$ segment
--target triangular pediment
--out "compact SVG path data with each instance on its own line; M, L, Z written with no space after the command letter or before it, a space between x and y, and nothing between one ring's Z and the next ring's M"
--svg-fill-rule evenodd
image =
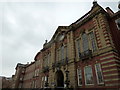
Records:
M67 26L59 26L56 31L52 38L52 40L55 40L56 41L59 37L60 36L66 33L67 32L69 27Z

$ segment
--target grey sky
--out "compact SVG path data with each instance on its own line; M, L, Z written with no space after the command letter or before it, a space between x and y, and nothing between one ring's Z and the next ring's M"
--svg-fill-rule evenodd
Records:
M74 22L90 10L92 6L92 1L90 2L60 2L57 0L59 2L34 2L34 0L30 0L31 2L25 1L27 2L20 2L19 1L17 2L0 2L0 43L1 41L0 48L0 56L1 54L0 61L0 75L9 76L10 76L15 73L15 67L17 63L25 63L33 61L36 54L39 50L41 50L44 43L46 39L49 40L50 40L58 26L64 25L69 25ZM119 0L111 0L111 2L99 2L99 0L98 1L98 3L104 8L109 6L112 10L116 12L118 9L117 10L117 5Z

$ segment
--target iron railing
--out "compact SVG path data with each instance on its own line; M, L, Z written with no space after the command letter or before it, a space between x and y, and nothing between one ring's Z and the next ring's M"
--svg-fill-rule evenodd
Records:
M82 60L84 60L92 57L92 50L87 50L81 53L79 53L79 58Z
M49 66L44 66L43 68L43 72L48 72L49 70Z
M52 65L53 68L63 66L68 64L68 58L66 57L67 58L57 61L55 61Z

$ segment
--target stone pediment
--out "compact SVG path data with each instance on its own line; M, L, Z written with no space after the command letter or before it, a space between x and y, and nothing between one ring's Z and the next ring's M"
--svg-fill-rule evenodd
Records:
M62 41L63 40L65 36L67 31L69 30L69 26L59 26L55 32L52 38L49 42L45 42L45 44L43 46L43 50L48 47L50 47L52 43Z
M57 41L61 40L65 37L65 33L69 30L69 27L67 26L59 26L56 31L52 38L52 40Z

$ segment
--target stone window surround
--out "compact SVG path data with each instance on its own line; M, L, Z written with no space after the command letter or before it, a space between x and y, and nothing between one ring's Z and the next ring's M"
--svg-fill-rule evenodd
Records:
M98 48L95 34L94 29L89 29L85 31L84 31L88 36L88 45L89 43L88 47L91 51L92 50L93 53L92 44L92 42L89 35L92 31L93 32L95 39L96 49L97 50L93 52L96 52L98 49ZM77 41L78 39L80 42L80 52L82 53L83 52L82 43L83 43L82 40L82 33L83 33L82 31L77 39L76 37L75 44L76 50L79 48L76 47ZM76 52L77 56L78 57L79 57L77 53L78 53L78 51Z
M91 67L92 72L91 70L92 76L93 78L93 72L92 67L93 66L89 65L84 67L84 71L85 81L85 85L94 85L94 81L93 80L93 84L87 84L86 81L86 77L85 68L87 67Z
M102 80L103 78L103 76L101 67L100 63L98 63L96 65L95 63L95 70L97 79L97 83L100 84L104 84L104 80L102 83L99 82L98 77L96 66L98 64L99 66L101 68L99 68L101 72L102 76Z
M81 70L81 78L82 76L82 72L81 68L78 68L77 71L77 76L78 82L78 86L82 86L83 85L79 83L79 75L78 70Z

